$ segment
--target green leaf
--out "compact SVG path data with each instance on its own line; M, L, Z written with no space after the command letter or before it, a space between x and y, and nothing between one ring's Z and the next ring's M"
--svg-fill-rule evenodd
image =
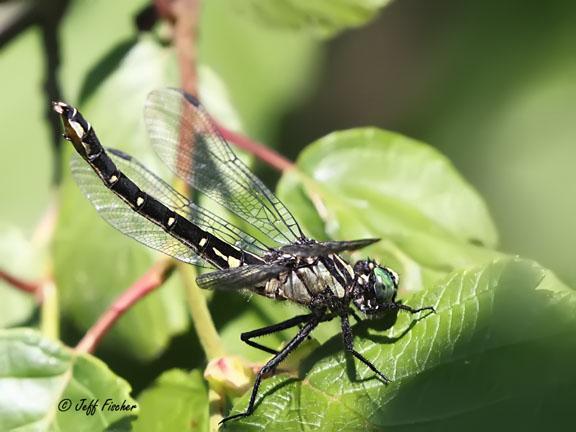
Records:
M206 386L200 371L187 372L182 370L174 369L163 373L150 388L142 392L138 399L142 413L134 424L134 432L140 432L166 431L193 432L208 431L208 394Z
M355 348L394 381L388 386L373 378L375 374L357 362L348 364L341 350L341 342L338 337L321 349L301 372L301 380L279 376L265 381L259 393L260 402L251 417L230 424L228 430L240 431L363 430L487 430L497 421L499 430L538 430L551 424L560 429L571 424L570 412L576 392L576 371L573 366L576 350L576 292L563 285L548 271L531 262L515 259L503 259L479 268L456 272L429 291L417 293L405 302L412 306L435 305L438 313L421 318L401 313L392 328L384 333L356 326ZM246 409L247 396L235 404L234 412Z
M89 328L106 308L126 289L147 271L155 259L150 250L133 240L126 237L106 224L87 200L79 191L66 168L61 193L61 210L54 241L54 258L55 276L60 289L64 312L83 330ZM96 130L103 145L118 148L137 155L140 160L152 168L157 161L147 141L142 119L142 111L147 93L153 89L165 85L173 67L173 60L168 50L158 46L144 37L128 53L117 70L100 86L99 90L80 109ZM167 283L141 301L123 317L104 340L105 345L128 356L145 359L158 355L168 343L172 335L183 332L188 324L183 291L173 278ZM70 145L66 154L73 152Z
M235 0L230 2L237 8L258 18L270 25L281 26L289 28L305 29L324 36L331 36L344 29L361 26L375 17L379 10L388 4L391 0L277 0L272 2L267 0L247 0L239 1Z
M428 271L424 276L433 279L439 274L455 269L484 262L494 258L494 253L475 245L479 243L493 247L497 240L496 231L483 201L473 189L457 172L448 160L429 146L395 133L373 128L362 128L333 133L308 146L299 157L296 170L284 174L278 187L279 195L294 212L300 222L313 237L345 239L378 237L384 240L367 249L368 253L387 259L391 264L399 266L404 274ZM418 289L421 275L407 288Z
M130 430L130 422L138 412L137 404L130 396L130 385L112 373L104 363L89 355L78 355L59 343L43 338L35 331L24 329L0 331L0 430L5 431L66 431L81 430L100 431L107 430L126 431ZM86 406L92 401L98 401L93 415L80 408L84 398ZM110 402L134 408L120 411L110 409Z

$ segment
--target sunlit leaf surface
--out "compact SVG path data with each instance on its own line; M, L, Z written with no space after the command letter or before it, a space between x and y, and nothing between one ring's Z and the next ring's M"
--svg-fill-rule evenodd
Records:
M294 212L297 218L313 237L343 239L381 237L381 242L360 252L382 258L410 279L405 287L411 290L418 289L423 279L461 267L485 262L493 258L494 253L476 245L494 246L497 240L496 230L483 201L470 185L464 180L447 159L429 146L395 133L373 128L363 128L333 133L311 144L299 157L296 170L285 175L279 185L279 195Z

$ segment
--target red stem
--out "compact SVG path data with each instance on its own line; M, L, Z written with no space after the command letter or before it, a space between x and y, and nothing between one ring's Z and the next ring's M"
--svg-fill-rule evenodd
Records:
M200 0L177 0L173 5L171 17L174 21L174 34L173 39L176 50L183 89L190 94L198 96L197 79L197 51L196 47L199 13L200 15ZM241 134L229 130L222 126L217 124L218 129L224 138L280 171L286 171L294 168L293 163L271 149ZM157 6L163 2L157 0Z
M174 266L173 262L166 260L158 262L152 267L121 295L116 300L100 317L96 323L91 327L78 344L75 349L78 353L92 353L98 345L103 337L119 318L136 303L161 285L166 280L173 270Z
M172 10L172 0L153 0L153 2L159 17L169 22L174 22L174 18Z
M177 0L173 3L172 12L175 19L173 30L174 32L173 40L179 65L180 76L183 90L191 94L197 96L197 70L196 66L197 60L197 45L196 41L198 23L200 11L200 0Z
M252 140L246 136L236 132L229 130L221 125L217 124L218 129L225 139L233 143L238 147L247 151L266 163L280 171L288 171L294 169L295 165L290 161L272 149L267 147L260 143Z
M0 280L2 280L16 288L29 293L36 294L39 292L41 284L37 282L31 282L25 281L2 270L0 270Z

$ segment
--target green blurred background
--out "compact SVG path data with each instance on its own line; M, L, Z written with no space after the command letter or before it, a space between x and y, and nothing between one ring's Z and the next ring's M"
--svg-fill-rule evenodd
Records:
M272 15L256 0L206 0L203 6L199 42L200 94L206 105L222 121L266 143L292 159L310 142L332 131L358 126L376 126L406 134L439 148L484 196L499 229L502 251L533 258L554 271L569 285L576 286L576 232L572 229L576 214L576 25L576 3L571 1L538 2L529 0L498 1L398 0L383 8L368 24L335 34L325 22L303 22ZM48 26L30 26L13 37L0 39L1 142L0 147L0 267L30 279L42 274L49 248L41 248L35 228L57 190L54 185L56 163L61 157L52 140L53 126L46 120L49 98L43 89L48 75L58 79L62 98L85 109L106 145L122 146L142 155L147 145L141 127L140 115L146 93L156 87L179 84L173 50L163 42L163 28L156 29L153 36L137 33L133 18L149 3L142 0L106 2L62 1L42 2L44 8L65 11L62 20L52 14ZM22 311L31 311L32 303L26 296L0 284L0 295L10 307L2 310L2 325L22 322ZM33 2L0 2L0 35L6 31ZM58 35L60 67L55 69L53 46L46 42L46 34ZM167 343L164 334L156 346L139 347L147 358ZM171 330L178 334L187 324L177 313ZM257 172L272 183L278 175L259 165ZM231 307L218 300L213 305L217 322L222 310ZM130 364L116 367L125 376L139 372ZM75 318L86 327L100 312L94 309L94 315ZM238 338L236 328L228 336Z
M569 1L449 1L399 0L384 8L375 20L361 28L343 32L330 40L319 40L310 29L288 28L279 30L274 23L263 23L249 14L227 14L223 0L208 2L201 32L201 62L215 70L244 119L245 129L293 159L304 145L331 131L356 126L372 125L401 132L440 148L478 189L486 199L500 230L502 250L534 258L557 272L570 284L576 284L576 231L572 228L576 213L576 35L576 3ZM49 126L43 118L46 100L41 91L45 69L41 31L34 27L3 46L0 55L2 136L0 150L0 170L4 186L0 189L1 223L6 227L15 226L30 234L48 201L52 164ZM87 70L112 47L133 35L132 16L146 1L112 3L79 1L71 5L61 29L63 47L61 78L66 99L75 102ZM12 11L3 3L2 20L7 21Z

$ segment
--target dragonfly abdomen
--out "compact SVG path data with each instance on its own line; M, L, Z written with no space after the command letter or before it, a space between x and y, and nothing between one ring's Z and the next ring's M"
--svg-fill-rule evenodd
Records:
M90 124L73 108L61 102L54 104L55 110L62 115L65 122L66 138L70 140L80 155L90 166L105 186L137 213L162 229L180 242L188 247L201 257L218 268L223 269L238 267L246 263L260 263L261 260L233 246L204 230L186 218L177 213L149 194L145 192L119 169L101 144ZM114 150L114 156L124 160L131 160L130 156Z

